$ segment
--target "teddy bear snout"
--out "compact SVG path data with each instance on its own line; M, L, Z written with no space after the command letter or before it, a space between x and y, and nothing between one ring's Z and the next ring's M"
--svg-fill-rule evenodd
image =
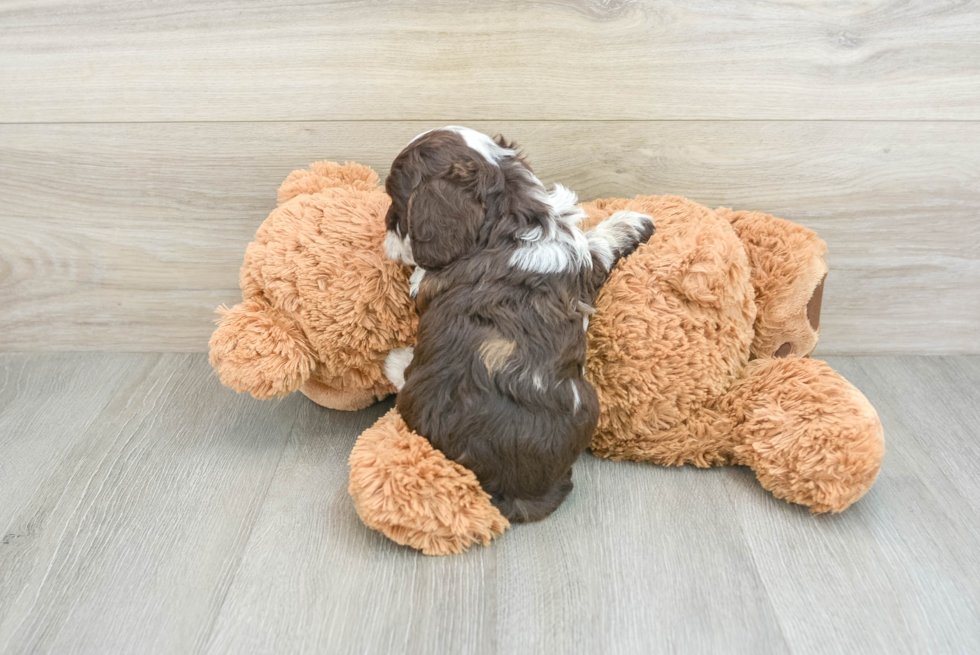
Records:
M257 399L266 399L285 395L298 389L311 375L316 366L313 350L300 328L291 317L261 299L252 299L229 308L223 307L218 310L220 317L218 325L209 342L210 362L223 384L239 392L248 392Z
M772 357L775 359L785 358L795 354L795 347L793 343L789 342L785 342L773 353ZM815 346L808 352L800 357L804 359L809 359L815 349Z

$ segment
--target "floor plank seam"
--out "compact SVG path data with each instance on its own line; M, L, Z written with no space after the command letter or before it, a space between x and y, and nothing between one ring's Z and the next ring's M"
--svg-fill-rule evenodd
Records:
M241 555L236 563L234 572L230 577L205 635L202 635L201 648L196 648L193 652L204 654L210 651L214 633L227 602L228 596L243 566L256 526L268 499L269 493L276 478L285 452L296 431L296 423L298 415L294 415L287 438L283 440L282 446L278 454L276 466L272 471L265 489L262 494L261 501L257 503L247 534L242 545Z
M779 630L779 634L787 652L791 655L797 653L792 647L786 635L786 631L783 621L772 600L772 593L762 573L755 551L752 547L745 529L741 514L731 492L731 478L725 480L724 489L729 504L736 519L736 524L752 562L757 579L766 593L766 599Z

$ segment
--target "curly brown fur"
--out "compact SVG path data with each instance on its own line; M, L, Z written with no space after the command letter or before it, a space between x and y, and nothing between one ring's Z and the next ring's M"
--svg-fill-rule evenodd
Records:
M473 471L502 514L512 522L538 521L554 511L571 490L572 465L591 440L600 410L594 389L584 378L587 324L594 295L616 262L653 234L652 219L632 212L614 216L587 235L576 226L583 214L575 206L576 196L560 186L548 194L511 144L462 128L449 128L420 135L395 160L385 186L393 201L387 217L386 249L390 257L419 268L413 276L419 327L413 360L408 352L389 367L389 377L400 389L396 407L410 429L425 437L449 458Z

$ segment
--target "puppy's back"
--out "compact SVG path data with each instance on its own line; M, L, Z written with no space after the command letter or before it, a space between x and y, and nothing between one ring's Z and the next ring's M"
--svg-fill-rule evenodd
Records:
M580 376L586 350L581 310L547 285L535 290L505 282L497 285L455 286L429 303L421 318L415 358L405 375L408 381L398 395L397 406L407 424L450 458L473 471L502 513L512 522L537 521L554 511L571 489L571 466L588 445L598 419L598 401L591 386Z

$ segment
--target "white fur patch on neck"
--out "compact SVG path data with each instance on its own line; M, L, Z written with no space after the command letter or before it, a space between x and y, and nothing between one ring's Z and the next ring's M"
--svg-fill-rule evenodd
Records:
M414 347L394 349L386 356L384 368L385 375L398 391L402 389L405 383L405 379L404 372L414 358Z
M578 198L575 192L560 184L556 183L553 189L548 193L549 201L555 215L556 219L573 224L579 224L585 217L585 213L577 206Z
M567 243L562 243L556 240L538 241L532 245L522 246L514 252L509 261L510 265L529 272L544 273L557 273L572 269L573 263L570 250Z
M584 212L576 206L577 194L558 183L550 193L544 193L543 185L532 175L541 189L541 198L549 207L548 225L543 234L539 228L534 228L520 237L527 243L519 247L512 255L509 261L510 265L529 272L546 273L555 273L591 267L592 262L588 239L578 226L585 216Z
M390 260L411 266L415 265L409 236L401 237L393 231L388 230L386 236L384 243L384 248L386 255Z

